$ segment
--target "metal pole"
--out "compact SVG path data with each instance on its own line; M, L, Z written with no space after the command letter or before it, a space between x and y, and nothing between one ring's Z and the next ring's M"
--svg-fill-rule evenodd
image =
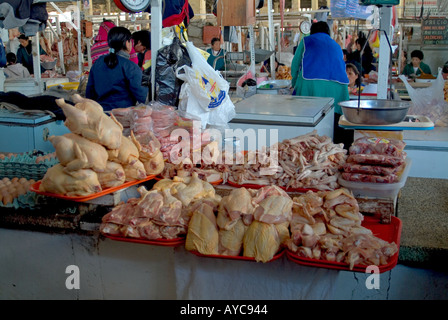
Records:
M390 69L390 60L391 56L389 44L385 35L380 32L379 34L380 38L379 56L378 73L378 80L377 99L387 99L388 81ZM392 7L383 7L385 6L379 8L380 14L380 30L384 31L389 39L391 38L391 31Z
M33 64L34 78L35 80L38 84L40 87L41 73L40 53L39 36L39 32L36 32L36 34L32 40L32 54Z
M275 79L275 48L274 29L272 13L272 0L268 0L268 21L269 27L268 25L270 51L274 51L274 54L270 56L270 67L271 79Z
M151 3L151 64L151 80L152 96L151 98L154 102L155 88L155 82L156 62L158 50L161 48L161 41L162 19L162 0L152 0Z

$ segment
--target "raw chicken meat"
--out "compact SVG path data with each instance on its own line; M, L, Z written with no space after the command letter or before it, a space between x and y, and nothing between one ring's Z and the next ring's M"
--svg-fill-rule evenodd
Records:
M212 207L204 203L203 202L193 214L189 223L188 228L185 245L185 248L190 251L196 251L202 254L209 255L214 255L218 254L219 242L219 234L215 214Z
M289 233L288 228L289 222L278 224L270 224L254 220L245 233L243 241L243 255L247 257L252 257L258 262L269 262L279 250L282 244L289 238Z
M112 113L111 118L105 114L102 107L96 102L92 100L83 98L76 94L72 96L76 103L75 106L66 103L63 98L57 99L56 102L63 111L66 118L65 124L70 131L102 145L109 149L116 149L120 148L123 127L115 118Z
M346 163L343 167L343 171L346 173L357 173L373 175L387 176L402 171L404 167L404 164L400 166L393 167L389 167L377 165L365 165L353 163Z
M343 149L343 144L334 144L330 137L318 135L316 129L308 134L302 135L292 139L287 139L264 150L250 151L244 154L243 163L236 162L236 154L232 165L229 165L229 172L224 178L241 185L242 184L276 185L287 188L304 188L322 190L333 190L339 187L337 180L340 167L345 163L347 150Z
M143 164L140 160L137 160L132 163L122 164L123 168L125 172L126 181L130 181L141 180L145 179L147 177L145 168Z
M72 197L77 196L85 196L102 191L102 189L96 173L90 169L79 169L81 170L67 172L62 164L57 164L47 170L41 182L39 189L40 191L70 196Z
M254 213L254 219L263 222L271 224L276 224L290 221L292 214L292 209L293 201L285 191L276 186L268 186L260 189L255 197L254 196L253 202L257 204Z
M219 246L218 250L220 255L239 256L241 253L243 246L243 239L248 227L246 224L245 225L240 217L232 226L227 229L219 229Z
M139 150L139 158L144 165L147 175L155 175L159 174L163 171L165 166L165 162L162 154L160 150L160 143L153 133L149 132L135 136L138 143L140 145Z
M98 179L102 188L104 189L107 188L116 187L121 185L125 182L126 178L124 170L121 164L111 161L107 161L106 169L101 172L97 172Z
M90 168L97 172L103 172L106 168L108 158L108 154L105 148L99 144L91 141L79 135L72 133L68 133L61 136L50 136L49 140L53 145L55 149L56 155L60 163L65 166L64 171L75 171L81 169L88 169Z
M245 223L243 224L249 225L253 220L253 213L255 208L252 202L252 193L245 188L238 188L232 190L228 196L223 197L220 203L217 219L218 226L222 229L229 230L233 228L236 223L241 220Z
M194 200L206 197L213 197L215 194L215 190L213 186L207 182L203 181L199 179L197 174L193 173L187 184L179 184L175 185L171 188L173 195L181 201L184 206L187 206Z
M109 160L117 162L123 164L132 164L139 159L139 149L140 145L131 130L131 136L127 137L122 134L121 139L120 147L116 149L108 149L107 151L109 156Z
M360 137L353 142L349 149L349 154L376 154L387 155L396 157L400 156L406 145L404 141L396 139L387 138L365 137Z
M347 181L361 182L376 183L395 183L399 181L399 179L397 175L396 174L382 175L364 174L360 173L351 173L345 172L343 173L342 174L342 178Z
M387 264L390 258L399 250L395 243L389 243L374 236L370 230L362 226L363 216L359 211L359 206L349 190L342 188L329 192L323 192L315 193L311 191L294 198L293 215L290 225L291 237L287 242L288 248L299 256L310 258L346 263L352 270L355 264L368 265L382 265Z
M373 154L356 154L354 155L350 155L347 159L347 163L369 164L374 165L380 165L394 167L402 165L406 159L403 157L397 157L385 155Z

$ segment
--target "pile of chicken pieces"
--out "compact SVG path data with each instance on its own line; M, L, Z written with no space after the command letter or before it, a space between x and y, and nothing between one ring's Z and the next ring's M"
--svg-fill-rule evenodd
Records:
M278 252L289 237L289 224L291 220L293 201L285 191L276 186L268 186L257 190L243 188L233 189L228 196L224 196L217 207L203 204L192 214L186 239L185 248L190 251L196 251L205 255L219 255L252 257L255 261L267 262L273 259L274 255Z
M71 132L60 136L53 136L49 138L55 149L56 157L60 160L58 164L48 169L40 185L39 191L65 195L71 197L78 196L85 196L102 191L107 188L119 186L126 182L145 179L149 175L156 175L163 171L164 163L157 139L149 133L134 136L133 132L128 136L123 135L123 127L113 115L108 116L97 102L74 94L73 99L76 104L74 106L65 102L63 98L55 100L66 116L65 125Z
M364 217L359 211L358 203L349 189L341 188L333 191L323 191L315 192L311 191L294 198L292 218L290 225L291 237L287 242L288 249L301 257L347 263L351 271L356 264L367 265L385 265L398 250L397 245L393 242L389 243L373 235L370 229L361 226Z
M345 163L347 150L343 149L343 144L333 144L331 137L318 135L316 129L311 132L291 139L286 139L268 148L264 148L261 150L247 152L244 156L244 162L241 164L237 162L230 166L227 180L240 185L248 184L269 185L274 184L288 189L303 188L321 190L334 190L340 186L337 181L339 174L339 168Z
M148 191L143 185L137 189L140 194L140 198L131 198L126 203L122 203L115 207L107 214L102 218L102 222L100 226L100 231L107 234L133 238L138 238L150 240L169 239L176 239L185 235L193 212L197 212L205 205L211 207L216 207L221 200L220 196L215 194L215 190L211 184L200 179L196 173L190 177L167 179L163 179L155 183L152 189Z

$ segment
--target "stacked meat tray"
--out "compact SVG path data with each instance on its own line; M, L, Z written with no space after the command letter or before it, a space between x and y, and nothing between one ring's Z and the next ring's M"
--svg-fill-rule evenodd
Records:
M405 144L402 140L371 137L360 137L354 141L349 150L349 155L347 159L347 163L343 166L342 178L348 181L378 183L395 183L399 181L399 177L404 172L406 155L404 151Z
M41 194L51 196L81 201L97 197L140 182L151 179L163 170L164 163L157 140L154 136L144 132L134 135L132 131L128 137L123 132L123 127L113 115L108 116L100 105L93 100L85 99L78 95L74 95L75 106L68 104L62 99L58 99L57 103L62 109L66 117L65 124L71 132L60 136L53 136L49 138L55 149L56 156L59 162L47 170L43 178L34 185L32 190Z
M82 202L134 185L138 194L111 207L102 218L99 229L102 235L113 240L167 246L183 246L188 251L200 257L243 260L266 263L285 256L294 263L313 266L363 272L368 265L376 265L382 273L397 264L401 227L401 221L394 217L389 224L382 224L373 217L365 216L360 212L358 203L351 190L339 184L340 179L367 181L384 184L396 182L405 166L404 144L400 141L361 139L356 140L347 153L342 144L336 144L328 137L318 135L316 131L283 141L261 150L230 154L231 163L227 153L204 132L195 137L194 118L171 107L156 104L117 109L108 114L94 101L74 95L75 105L68 104L62 99L56 100L66 116L65 124L71 133L49 138L55 149L52 166L47 169L41 180L31 184L31 190L38 194ZM185 140L181 136L171 139L175 129L184 129L190 136ZM192 155L198 147L202 156L200 162L194 163ZM182 154L185 146L190 148L188 157ZM144 185L140 183L154 179L153 183Z
M131 199L117 206L102 219L100 230L104 236L116 240L171 246L183 246L192 253L201 257L255 261L266 263L276 260L286 253L287 258L295 263L320 267L364 272L368 265L378 265L380 273L389 270L397 264L401 229L401 221L394 216L390 224L380 224L376 218L363 215L351 190L340 187L337 181L348 157L341 145L333 144L329 137L321 137L314 132L279 143L279 166L268 175L257 175L263 164L247 164L249 152L234 155L234 162L238 159L244 164L225 164L219 161L209 166L222 174L224 184L233 178L241 184L230 183L231 188L223 193L221 189L194 171L184 172L186 167L178 167L179 176L160 177L151 190L142 187L138 189L140 197ZM294 193L288 193L290 186L295 186ZM264 154L269 156L269 150L263 150ZM215 160L225 156L222 152ZM183 165L192 163L190 158ZM249 182L252 187L245 187ZM243 167L247 173L242 174Z

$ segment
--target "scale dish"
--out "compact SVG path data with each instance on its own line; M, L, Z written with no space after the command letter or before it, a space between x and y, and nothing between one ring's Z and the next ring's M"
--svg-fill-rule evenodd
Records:
M384 125L402 122L406 116L411 102L391 100L383 100L379 99L377 100L360 100L358 109L358 100L343 101L339 103L342 109L344 115L349 122L357 124Z

